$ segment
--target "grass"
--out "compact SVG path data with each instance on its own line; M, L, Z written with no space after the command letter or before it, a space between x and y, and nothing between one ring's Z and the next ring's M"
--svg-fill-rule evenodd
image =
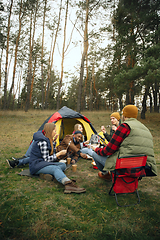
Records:
M30 178L18 175L22 168L9 169L5 159L14 156L21 157L27 150L33 134L37 130L47 117L51 115L54 111L30 111L27 113L19 111L17 112L0 112L0 124L1 128L0 143L0 239L5 240L16 239L25 240L40 239L62 240L60 239L97 240L106 239L115 240L142 239L140 240L160 239L160 177L146 178L139 182L139 190L141 203L135 206L124 208L118 207L114 197L107 195L112 184L98 178L98 170L93 169L90 161L84 160L79 160L76 174L70 169L66 170L66 175L77 180L78 185L87 189L86 193L82 194L63 194L64 187L55 180L51 182L47 182L38 178ZM159 114L150 114L148 113L145 120L141 120L150 130L153 136L154 142L154 148L158 169L160 169L160 125ZM102 124L106 126L110 124L109 112L100 111L102 112L83 112L84 115L90 119L94 127L99 131ZM128 195L124 201L124 196L119 199L124 202L134 200L134 196Z

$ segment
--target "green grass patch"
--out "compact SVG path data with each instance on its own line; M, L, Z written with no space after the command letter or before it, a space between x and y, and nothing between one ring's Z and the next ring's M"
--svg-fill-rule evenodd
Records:
M82 194L64 194L64 187L55 180L48 182L35 177L31 178L17 175L23 168L18 168L10 169L6 162L6 158L11 158L12 156L19 157L23 156L27 150L33 134L37 130L47 117L51 115L54 111L30 111L26 113L20 111L16 112L7 111L1 112L0 119L1 124L0 147L0 239L4 240L17 239L23 240L34 239L69 240L67 239L90 240L100 240L104 239L117 240L142 240L160 240L160 180L159 176L151 178L144 178L139 183L139 192L141 200L140 204L134 206L121 208L117 206L114 196L108 194L111 184L98 178L98 170L93 169L90 161L81 159L78 163L77 173L73 173L71 169L66 170L66 175L73 179L77 179L77 185L86 188L86 193ZM159 114L147 114L146 119L141 121L150 129L153 136L155 154L157 162L158 170L160 170L160 127ZM83 114L90 119L94 127L99 131L102 124L106 126L110 124L110 112L84 112ZM125 196L118 196L119 201L125 204L137 200L134 195L129 195ZM26 165L24 169L29 168Z

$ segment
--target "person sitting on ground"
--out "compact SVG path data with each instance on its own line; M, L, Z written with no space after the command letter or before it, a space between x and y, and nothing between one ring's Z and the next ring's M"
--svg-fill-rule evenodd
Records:
M32 142L29 147L25 155L24 156L20 158L16 158L12 157L13 160L6 159L6 160L8 164L11 168L24 166L25 165L29 163L30 155L31 151L34 141L33 139ZM83 133L83 128L81 124L76 124L75 123L74 128L73 137L75 132L76 131L81 131L79 132ZM80 136L81 138L82 139L76 141L79 141L80 147L80 148L84 147L82 146L89 143L89 141L83 142L83 140L82 135L83 137L82 133ZM71 149L71 151L75 151L75 144L71 145L70 149L71 148L72 148L73 145L73 149ZM74 160L70 163L74 163L76 162L78 158L77 159L78 154L75 158L75 162ZM56 140L58 135L56 135L54 141ZM66 138L65 139L66 144L68 142L66 142L68 137ZM86 158L86 156L82 154L84 158ZM60 147L59 146L57 151L59 151ZM79 145L76 145L76 147L78 147L79 149ZM63 149L62 146L60 143L61 147L61 149ZM73 159L73 155L72 153L72 157ZM77 148L76 150L78 151ZM59 159L60 161L60 156ZM63 141L62 145L63 143L64 143ZM64 157L66 157L65 155Z
M89 140L86 140L85 142L85 136L83 134L83 126L80 124L75 124L74 126L74 130L72 134L74 135L75 131L81 131L82 133L82 139L80 143L81 148L86 147L86 146L89 142Z
M106 147L102 148L96 148L93 146L90 147L95 151L92 155L100 172L98 173L99 177L107 180L111 180L111 176L110 171L114 171L117 158L128 156L143 155L147 155L147 160L145 168L146 176L157 176L157 168L153 148L153 139L151 134L148 128L141 123L141 122L137 120L138 110L136 106L132 105L128 105L123 108L122 113L122 121L123 121L117 129L109 142Z
M45 123L43 131L39 131L34 134L33 136L34 142L32 147L29 161L29 165L30 173L33 175L40 175L41 179L52 180L54 176L56 180L61 183L65 186L65 190L64 193L82 193L87 191L83 188L80 188L64 174L64 171L66 167L66 163L58 162L58 158L63 155L67 153L67 150L62 150L56 153L55 142L53 142L53 139L56 134L56 125L53 123Z
M120 124L120 114L117 112L113 112L110 116L110 121L111 119L112 126L110 130L110 134L109 135L106 131L106 128L103 126L101 126L101 131L102 131L104 136L107 140L109 142L115 132Z
M82 132L80 131L75 131L73 135L66 135L60 144L60 145L57 146L56 151L58 152L62 150L67 149L67 153L62 156L63 159L70 157L71 159L71 163L73 164L78 161L78 157L87 158L87 155L83 153L80 152L81 147L80 144L82 140Z

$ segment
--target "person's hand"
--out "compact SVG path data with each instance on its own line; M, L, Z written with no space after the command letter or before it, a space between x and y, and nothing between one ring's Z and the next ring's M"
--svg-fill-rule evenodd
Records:
M56 157L58 157L62 155L66 155L67 154L67 150L61 150L60 152L56 153Z
M98 148L92 145L90 145L90 148L94 151L96 150L94 149Z
M87 154L81 153L80 154L80 155L82 158L87 159Z
M104 126L101 126L101 131L104 133L106 133L106 130Z
M72 161L71 159L71 163L74 164L77 162L73 159Z
M59 135L58 134L54 137L53 141L56 141Z
M116 131L117 129L118 128L114 125L112 125L112 130Z
M89 140L88 140L84 142L85 145L89 144Z

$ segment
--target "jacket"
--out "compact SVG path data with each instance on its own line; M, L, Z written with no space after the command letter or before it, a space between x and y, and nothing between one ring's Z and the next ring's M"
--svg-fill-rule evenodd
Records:
M152 136L151 134L147 127L145 126L135 118L130 118L124 122L128 124L131 130L129 135L124 140L121 144L121 145L118 151L117 151L112 155L107 158L105 165L104 170L114 170L117 158L117 157L128 156L138 155L143 154L147 155L147 166L149 166L154 174L157 175L157 170L155 158L154 159L153 142Z
M67 154L63 156L62 155L57 159L62 159L62 158L64 159L68 157L70 157L76 161L77 161L79 156L80 156L80 143L76 143L74 138L73 135L66 135L65 137L60 144L56 147L56 151L58 152L62 150L66 150L67 148Z
M39 142L42 141L46 141L47 143L47 147L49 151L51 151L51 147L49 139L43 135L42 131L39 131L35 133L34 132L33 139L34 140L30 155L29 166L30 172L31 174L35 174L41 169L49 165L53 165L56 163L54 162L48 162L43 159L40 149L38 145ZM55 149L54 150L55 152Z

